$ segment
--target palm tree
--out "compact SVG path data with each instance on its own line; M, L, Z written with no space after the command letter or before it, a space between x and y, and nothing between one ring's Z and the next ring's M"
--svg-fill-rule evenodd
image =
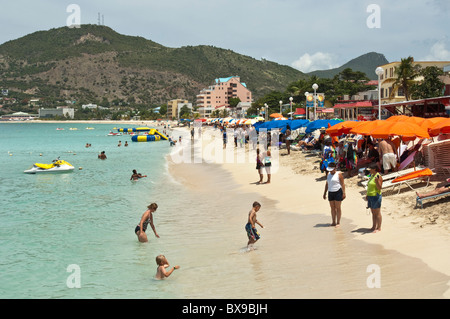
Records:
M421 66L417 64L418 65L413 65L414 58L410 56L407 58L402 58L399 66L395 68L395 74L397 78L393 84L393 89L390 95L390 99L394 96L395 92L398 88L402 88L405 95L406 100L408 101L410 96L410 88L415 84L414 79L420 74Z

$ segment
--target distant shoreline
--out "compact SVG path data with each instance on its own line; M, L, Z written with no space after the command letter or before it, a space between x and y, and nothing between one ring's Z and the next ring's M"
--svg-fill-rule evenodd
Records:
M27 120L25 121L0 121L0 123L42 123L65 124L63 123L72 124L132 124L132 125L165 124L167 123L172 124L178 123L177 121L169 120L160 121L152 120L142 120L138 121L130 120L66 120L62 121L54 120Z

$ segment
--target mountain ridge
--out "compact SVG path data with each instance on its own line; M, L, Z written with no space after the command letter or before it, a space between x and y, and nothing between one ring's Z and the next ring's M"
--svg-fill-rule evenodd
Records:
M204 45L170 48L139 36L123 35L106 26L90 25L83 25L79 28L60 27L44 31L38 31L14 40L8 41L0 45L0 86L25 96L44 97L50 104L55 101L69 99L84 102L118 101L151 105L161 105L174 98L183 98L193 101L201 89L213 84L215 78L239 75L253 93L255 99L273 91L284 91L289 84L299 79L310 76L291 67L263 59L259 60L225 49Z
M325 78L331 78L333 77L345 69L350 68L354 71L360 71L365 73L370 80L376 80L377 76L375 72L376 67L389 63L383 54L378 53L374 52L369 52L353 59L344 64L339 67L326 70L318 70L306 73L309 77L315 75L315 76Z

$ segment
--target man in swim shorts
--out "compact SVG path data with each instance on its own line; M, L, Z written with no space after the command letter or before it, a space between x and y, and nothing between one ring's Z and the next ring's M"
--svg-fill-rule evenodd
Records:
M379 146L380 154L382 159L383 167L384 171L386 172L392 169L392 171L396 171L397 169L397 160L395 150L395 145L390 140L386 141L387 140L382 140L379 142Z

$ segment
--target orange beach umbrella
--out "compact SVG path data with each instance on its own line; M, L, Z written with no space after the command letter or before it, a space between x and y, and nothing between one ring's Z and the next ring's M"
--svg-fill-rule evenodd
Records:
M394 121L394 122L398 121L402 121L408 119L409 117L405 115L395 115L390 117L385 121Z
M350 129L349 133L355 134L366 135L370 135L371 130L372 131L379 126L387 122L385 121L387 120L373 120L375 121L370 121L360 122L360 124Z
M425 118L412 116L413 117L408 117L408 118L403 120L404 122L411 123L419 125L423 125L422 124L425 120Z
M429 132L431 136L436 136L442 133L446 133L449 134L450 132L450 118L447 118L443 120L438 122L434 125L429 128Z
M350 130L351 129L356 126L360 124L361 124L361 122L353 121L343 121L345 122L340 122L330 127L326 130L326 133L331 136L338 136L344 134L348 134Z
M429 128L434 125L440 122L449 119L445 117L433 117L431 118L426 118L424 122L422 124Z
M279 113L272 113L271 115L270 113L270 117L275 118L283 117L283 115Z
M412 137L425 138L429 138L430 136L427 131L427 130L416 124L400 121L394 122L396 121L391 121L383 124L370 131L370 135L375 138L387 138L391 136Z

